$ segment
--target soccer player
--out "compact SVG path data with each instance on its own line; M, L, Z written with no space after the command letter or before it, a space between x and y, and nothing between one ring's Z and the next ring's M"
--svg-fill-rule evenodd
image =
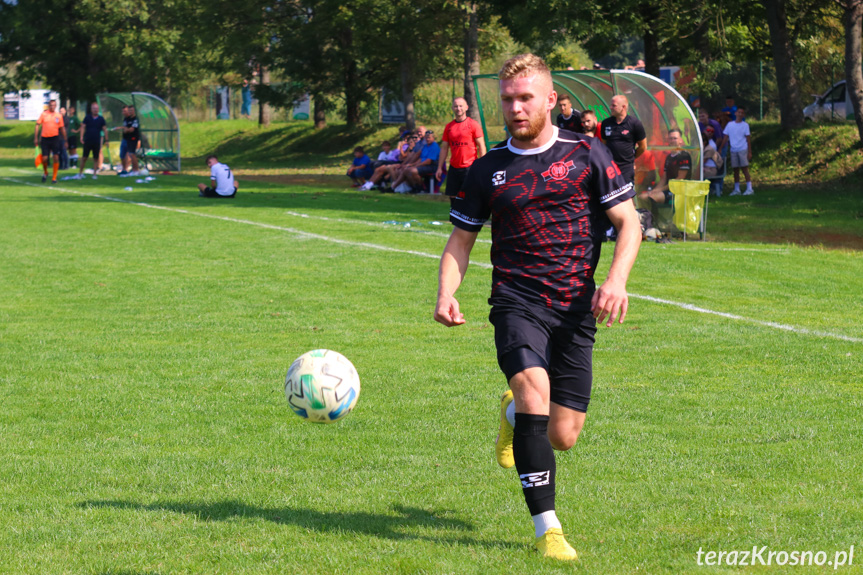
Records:
M210 169L210 185L198 184L199 193L199 197L218 198L234 198L238 190L238 183L234 178L233 173L227 165L219 162L216 155L212 154L206 157L206 164Z
M34 135L34 146L41 146L41 151L43 171L42 182L46 182L48 175L48 159L53 155L52 165L53 169L52 183L56 183L61 153L67 137L65 126L62 117L56 110L56 100L51 99L48 105L48 109L43 112L37 120Z
M89 155L93 153L94 168L93 179L97 179L97 174L101 168L101 162L100 158L102 144L107 138L106 120L99 113L99 103L93 102L90 107L90 113L84 118L80 137L83 151L78 174L77 179L83 178L83 174Z
M131 161L132 172L128 172L128 176L135 176L139 175L139 168L137 152L140 141L140 128L139 123L134 106L128 106L127 111L128 115L124 118L122 130L123 134L123 141L121 145L121 152L120 157L124 172L127 170L126 157L128 155Z
M598 126L596 114L591 110L585 110L581 116L582 133L590 137L598 137L597 130L598 130Z
M455 119L445 126L440 147L440 152L435 177L439 182L442 178L447 157L451 149L452 156L447 174L446 195L452 197L459 192L467 174L468 170L475 160L485 155L486 151L482 129L479 123L467 116L468 104L464 98L454 98L452 106Z
M498 462L504 468L516 467L535 530L537 549L545 556L574 561L578 555L566 540L555 512L555 449L568 450L574 445L584 424L592 385L592 349L597 322L623 322L628 308L627 279L642 240L640 224L632 202L633 188L621 175L607 149L595 140L556 128L550 118L557 98L546 62L533 54L522 54L507 61L499 73L502 110L510 138L473 163L461 191L453 202L450 219L454 227L441 258L435 320L449 327L466 323L455 294L468 268L469 257L478 234L490 216L492 221L491 257L493 268L490 321L494 325L498 362L512 388L503 395L500 407L500 428L495 450ZM602 235L608 220L618 229L618 239L606 281L596 290L593 278L599 258Z
M578 133L582 133L582 119L581 112L573 109L571 99L568 94L561 94L558 98L557 104L561 111L556 118L556 123L559 128Z
M612 97L610 106L611 116L602 121L600 129L600 137L610 150L613 158L621 171L626 181L630 183L634 181L634 161L647 150L646 132L642 124L638 119L628 115L628 98L623 95L616 95Z

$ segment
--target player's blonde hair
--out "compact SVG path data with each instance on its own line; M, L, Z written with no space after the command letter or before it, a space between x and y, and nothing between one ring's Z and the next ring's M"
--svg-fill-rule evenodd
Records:
M505 62L499 73L499 80L509 80L520 77L535 75L541 75L548 79L549 84L551 84L551 73L544 60L540 57L531 53L526 53L514 56Z

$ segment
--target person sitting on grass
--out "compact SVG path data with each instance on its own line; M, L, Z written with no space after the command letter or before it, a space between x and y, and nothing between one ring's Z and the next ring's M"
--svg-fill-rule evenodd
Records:
M373 174L370 158L365 154L364 150L361 146L357 146L353 151L354 157L352 164L347 171L347 176L351 178L353 187L357 187L363 185Z
M198 184L199 192L199 197L218 198L234 198L238 190L238 184L234 177L230 168L225 164L219 162L216 155L212 154L206 157L206 163L210 170L210 187L203 184Z

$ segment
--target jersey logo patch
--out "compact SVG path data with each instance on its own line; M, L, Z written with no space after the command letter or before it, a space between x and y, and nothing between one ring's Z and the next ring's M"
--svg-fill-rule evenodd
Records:
M570 160L565 163L563 162L556 162L551 165L548 170L541 174L544 180L547 181L551 179L556 180L561 180L566 178L571 170L575 169L574 161Z
M498 171L493 174L492 179L492 184L495 186L500 186L506 182L506 171Z
M629 130L623 130L621 133L624 135L628 135L629 134Z

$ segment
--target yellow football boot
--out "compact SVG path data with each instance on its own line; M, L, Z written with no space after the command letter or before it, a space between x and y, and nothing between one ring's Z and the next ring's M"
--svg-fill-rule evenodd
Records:
M535 545L540 554L550 558L567 561L574 561L578 559L577 552L566 540L561 529L557 528L549 528L541 537L537 538Z
M500 416L499 432L495 444L495 452L497 461L500 466L504 468L512 468L515 464L513 453L513 426L509 424L506 415L507 408L513 400L513 394L511 390L507 390L501 397Z

